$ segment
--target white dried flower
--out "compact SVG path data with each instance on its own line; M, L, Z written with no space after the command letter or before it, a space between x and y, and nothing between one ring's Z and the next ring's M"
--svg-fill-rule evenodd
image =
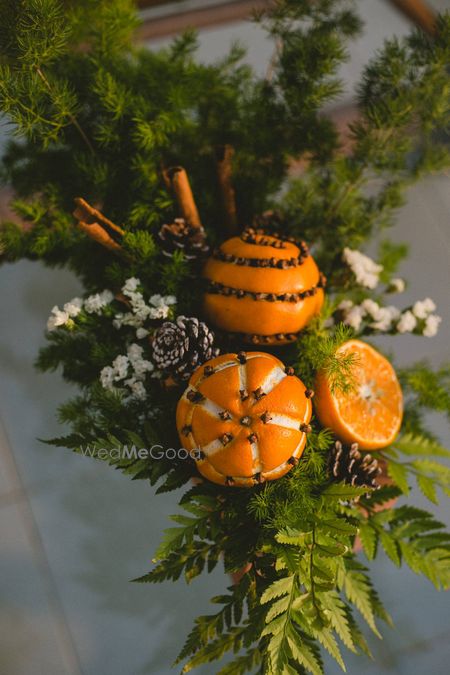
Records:
M148 306L144 304L142 306L141 304L138 308L134 307L133 306L133 311L134 309L135 313L136 320L141 322L142 323L149 317L151 317L152 310L153 309Z
M146 393L143 381L147 373L153 373L155 367L153 363L143 358L144 348L137 343L133 343L128 346L126 355L120 355L115 358L111 366L106 366L100 373L100 381L105 389L113 390L115 382L122 381L122 384L129 388L132 397L141 400L146 399Z
M353 301L349 300L350 299L345 299L338 305L337 309L344 312L350 310L354 305Z
M100 297L101 301L104 306L111 303L114 298L114 294L108 289L106 289L100 293Z
M136 316L136 321L127 321L128 325L136 325L141 324L149 317L151 309L146 303L142 294L140 293L131 293L131 291L128 295L130 301L132 313Z
M158 307L165 303L163 301L163 297L159 294L153 294L149 299L150 304L154 306L154 307Z
M120 329L124 325L133 326L131 327L139 328L142 324L143 320L135 314L129 312L124 314L117 314L113 320L113 325L116 329Z
M392 320L395 320L401 317L401 312L397 307L393 306L387 306L385 309L389 312Z
M412 332L417 324L417 320L413 313L409 310L408 310L401 314L400 319L396 326L396 330L400 333Z
M56 327L61 326L66 324L70 318L68 312L59 309L58 306L54 306L51 311L52 313L47 322L47 330L50 331L54 330Z
M434 337L437 333L441 322L443 317L434 314L430 314L425 321L425 326L423 330L423 335L427 337Z
M150 308L149 314L149 318L154 320L163 319L167 318L169 314L170 308L168 305L160 305L162 306Z
M110 391L114 389L114 376L115 370L110 366L106 366L101 370L100 375L100 379L102 386L106 389Z
M433 300L429 298L427 298L422 301L418 301L413 305L412 311L415 316L420 319L426 319L428 315L432 313L436 308L436 306Z
M63 308L66 313L71 317L75 317L81 312L83 302L81 298L76 297L64 304Z
M405 281L401 278L393 278L390 282L388 287L388 291L394 293L403 293L406 287L406 285Z
M133 367L135 375L139 378L143 378L147 372L148 373L153 372L154 368L154 364L148 360L142 359L133 363Z
M128 373L129 361L128 356L123 355L119 355L113 360L112 366L114 370L114 374L113 379L116 381L121 380L126 378Z
M167 305L171 305L176 304L176 297L172 295L164 296L159 295L161 294L153 294L149 299L150 304L156 307L161 307Z
M131 362L132 363L137 360L142 358L143 351L143 347L142 346L137 344L138 343L133 343L127 347L127 354Z
M343 322L347 325L351 327L357 332L361 326L362 320L366 313L364 309L360 306L356 305L349 310L345 315Z
M147 398L147 394L144 385L142 381L136 380L133 377L126 381L126 382L131 390L133 398L140 400L144 400Z
M393 318L390 309L386 308L380 307L377 313L376 320L369 325L374 329L380 331L388 331L391 327Z
M140 327L136 329L136 335L137 339L143 339L147 336L149 335L149 331L147 329Z
M376 302L369 298L366 298L361 304L362 308L374 319L376 320L377 319L379 315L380 307Z
M350 268L355 276L358 283L364 287L372 289L376 287L379 281L379 276L383 268L369 257L356 250L345 247L342 258Z
M122 292L126 295L128 295L135 292L141 283L139 279L134 277L130 277L132 278L127 279L122 287Z
M87 313L101 314L103 308L113 300L113 296L112 292L108 290L105 290L101 293L93 294L86 299L84 303L84 308Z
M147 372L151 372L155 369L153 363L143 358L143 346L133 343L128 347L127 352L130 362L135 374L139 378L143 378Z
M146 305L143 295L141 292L137 291L138 292L129 292L128 295L129 300L130 298L130 303L132 307L137 309L141 307Z

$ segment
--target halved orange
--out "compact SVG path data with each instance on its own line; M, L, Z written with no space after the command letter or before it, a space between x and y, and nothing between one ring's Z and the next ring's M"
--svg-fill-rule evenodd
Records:
M371 346L359 340L349 340L337 350L337 354L355 353L357 357L352 367L353 388L348 392L340 390L331 391L331 384L324 372L319 373L316 380L314 403L317 415L322 425L331 429L340 440L347 443L357 442L362 450L372 450L386 447L396 438L401 425L403 413L403 400L401 388L394 369L387 359Z

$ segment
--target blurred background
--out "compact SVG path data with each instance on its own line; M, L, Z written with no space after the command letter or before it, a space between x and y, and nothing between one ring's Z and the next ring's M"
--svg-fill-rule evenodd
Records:
M25 262L0 267L0 371L0 675L168 675L178 670L170 668L196 615L210 612L209 598L224 591L229 582L220 569L187 585L183 582L159 585L132 585L129 580L150 570L152 556L170 514L177 512L178 493L156 497L147 483L133 482L105 465L43 444L36 439L61 435L55 408L74 394L74 388L63 382L59 374L38 374L32 364L44 339L45 324L51 307L81 293L81 285L65 270L49 270L36 263ZM391 235L395 241L408 241L412 253L399 272L410 282L406 293L397 300L403 306L430 296L444 320L437 338L409 336L379 339L379 343L393 354L399 366L427 357L434 365L450 359L450 270L450 195L448 175L429 178L411 189ZM449 672L450 646L450 611L447 593L437 594L430 583L380 557L373 566L374 580L395 623L395 631L383 627L384 641L369 639L377 661L347 655L349 674L445 675ZM266 71L273 47L261 30L247 20L252 8L265 3L257 0L187 0L179 2L141 0L143 23L138 37L155 50L188 25L198 27L200 39L199 59L206 63L222 56L235 39L248 46L248 59L258 72ZM345 93L328 112L344 127L353 114L354 88L363 65L387 36L406 34L414 21L429 29L433 10L450 9L450 0L434 0L426 4L402 0L358 0L365 27L364 35L351 46L350 59L340 73L347 84ZM432 420L443 443L450 443L449 427L438 418ZM441 521L450 522L450 506L432 508ZM0 153L4 147L8 129L0 124ZM7 211L5 192L0 197L0 219ZM416 490L411 497L415 504L425 506L423 497ZM196 671L204 675L216 672L214 665ZM338 673L338 666L327 662L329 675Z

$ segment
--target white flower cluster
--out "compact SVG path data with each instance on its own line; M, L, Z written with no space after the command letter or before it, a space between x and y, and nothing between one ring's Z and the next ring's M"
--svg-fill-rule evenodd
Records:
M51 314L47 321L47 330L51 331L60 326L71 324L72 317L76 317L82 309L82 300L79 298L73 298L72 300L65 304L62 310L57 306L55 305L51 311Z
M402 312L394 306L383 307L371 299L366 299L359 305L355 304L350 300L344 300L338 307L343 323L350 326L357 332L366 327L374 331L404 333L412 332L429 337L436 335L442 317L431 313L437 308L432 299L428 298L422 301L418 301L410 308Z
M392 278L389 283L389 285L387 289L388 292L393 293L402 293L405 291L406 285L405 281L401 278Z
M386 331L390 329L393 321L400 316L400 311L396 308L392 306L386 307L380 307L377 303L370 299L366 299L359 305L354 304L351 300L345 300L338 306L338 310L343 313L343 323L352 327L355 331L359 331L364 320L369 319L369 326L375 330Z
M356 280L360 285L373 290L378 284L379 280L379 276L384 267L376 263L369 257L359 251L347 248L344 248L342 257L344 262L349 266L356 278Z
M147 373L154 373L154 376L159 376L154 371L154 365L149 361L143 358L143 347L133 342L128 348L126 355L120 355L115 358L111 366L104 367L100 373L100 380L103 387L111 392L117 389L116 383L120 383L129 389L130 397L140 400L145 400L147 396L144 383Z
M123 294L129 302L131 311L124 313L120 313L116 314L113 322L114 327L118 329L125 325L131 326L136 328L136 337L141 340L148 335L149 331L144 327L144 323L148 320L166 319L169 315L171 306L176 304L176 297L171 295L163 296L157 294L150 297L147 304L142 294L138 289L140 283L139 279L132 277L127 280L121 290Z
M442 319L441 317L433 313L436 308L435 302L429 298L424 299L426 300L416 302L412 308L412 313L414 317L424 322L422 332L426 337L432 337L436 335Z
M365 330L382 332L405 333L412 332L432 338L437 333L441 318L433 313L436 308L435 303L427 297L424 301L418 301L411 307L401 312L396 306L381 306L372 299L366 299L359 305L350 300L345 300L338 306L339 318L357 332ZM357 283L372 290L378 286L380 274L384 267L376 263L369 257L356 250L344 248L342 259L350 268L355 276ZM406 285L404 280L400 278L392 278L385 291L392 293L402 293L405 289Z
M105 306L109 304L113 298L112 292L105 289L102 293L98 293L90 296L84 300L78 297L73 298L70 302L65 303L62 310L57 306L52 307L51 314L47 322L47 330L51 331L60 326L73 326L73 318L79 315L82 310L89 314L100 314Z
M124 326L135 327L137 339L143 339L149 334L149 330L143 326L147 320L163 320L169 317L171 308L176 302L176 298L172 295L162 296L158 294L152 295L147 303L144 299L143 294L137 289L140 285L140 280L134 277L127 279L121 290L130 307L130 311L115 314L113 321L114 327L118 329ZM102 292L91 295L84 300L80 298L74 298L63 306L62 310L55 306L47 323L47 329L50 331L60 326L73 327L73 320L82 310L88 314L102 314L104 308L112 302L114 295L109 289Z
M85 299L83 309L89 314L96 314L100 315L102 312L104 307L111 303L114 298L113 293L109 290L104 290L103 292L92 295Z

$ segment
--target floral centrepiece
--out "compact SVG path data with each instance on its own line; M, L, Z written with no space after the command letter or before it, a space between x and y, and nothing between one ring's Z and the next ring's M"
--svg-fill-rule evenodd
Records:
M215 608L197 620L178 657L185 673L203 664L216 673L214 661L233 653L220 675L323 673L323 648L343 667L343 649L369 653L359 622L362 618L377 636L388 615L373 585L370 567L383 549L395 566L408 566L440 588L450 587L450 537L430 513L413 505L415 487L433 504L450 491L449 452L439 442L427 412L450 414L450 366L432 368L424 361L396 370L378 351L362 382L354 379L354 359L344 350L350 341L371 353L367 340L380 335L400 345L406 334L428 353L430 339L444 326L426 287L419 301L401 302L408 283L398 270L407 248L384 239L371 258L367 252L394 220L412 180L450 166L447 146L450 45L450 17L438 17L432 37L421 32L388 41L363 70L357 94L357 116L346 132L345 147L329 114L350 41L362 27L357 13L341 0L314 3L286 0L270 3L257 17L274 42L274 55L264 77L250 70L240 49L234 47L226 58L206 66L195 57L196 40L190 32L162 50L150 50L135 43L136 13L132 0L88 1L32 0L0 4L0 111L20 138L10 143L2 165L2 178L14 194L15 221L0 223L0 262L37 258L52 267L66 265L83 283L82 295L57 306L57 283L51 293L46 346L40 352L37 365L44 370L61 369L64 377L79 388L79 395L61 406L58 416L71 432L51 442L101 459L131 478L163 491L182 490L180 509L139 583L192 579L220 564L236 583L213 599ZM246 339L257 344L262 356L240 363L250 353ZM278 365L253 377L253 361ZM120 448L156 448L161 453L123 453ZM135 518L153 517L151 507Z

